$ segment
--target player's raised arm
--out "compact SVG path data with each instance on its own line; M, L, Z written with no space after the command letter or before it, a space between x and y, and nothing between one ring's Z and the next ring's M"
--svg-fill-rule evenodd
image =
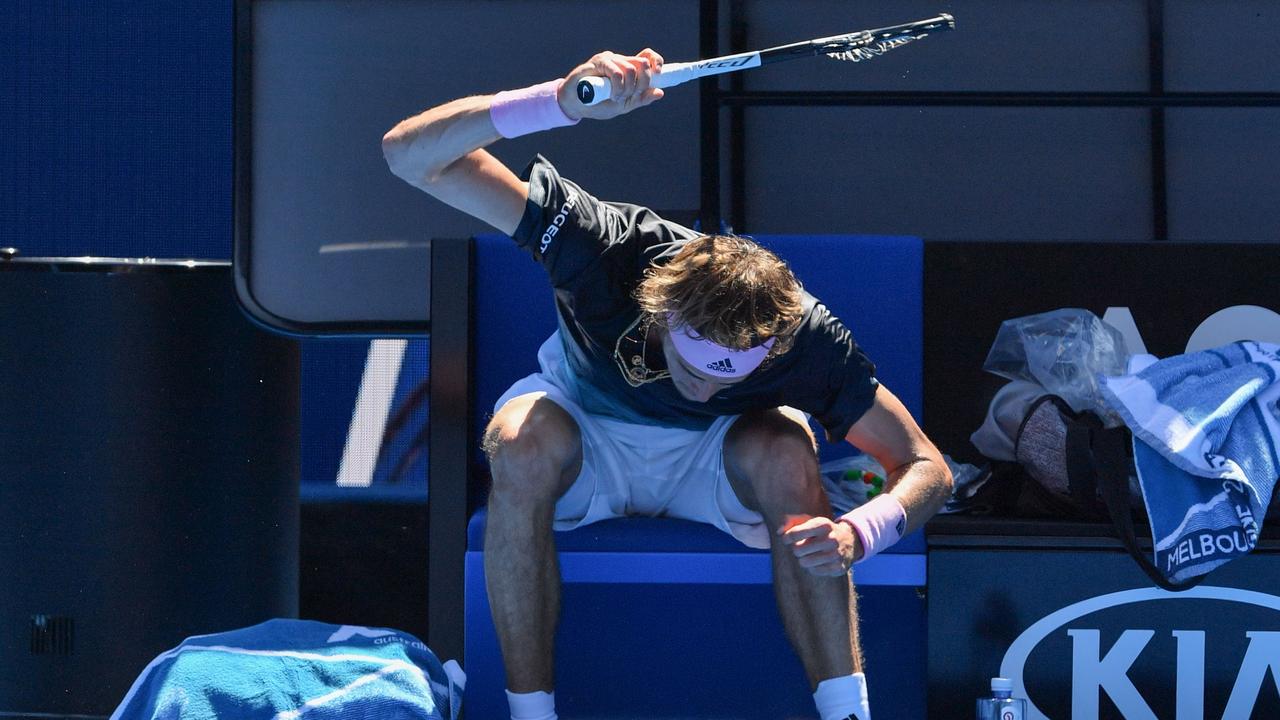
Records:
M649 87L652 76L661 66L662 58L650 49L630 57L610 52L600 53L576 68L564 78L523 89L459 99L437 106L400 122L382 137L383 153L393 174L452 206L486 222L509 235L515 231L523 212L529 188L511 170L482 149L502 137L513 137L576 123L583 118L608 119L654 102L662 96L662 90ZM577 80L590 75L609 77L616 89L612 100L589 107L578 102L573 90Z

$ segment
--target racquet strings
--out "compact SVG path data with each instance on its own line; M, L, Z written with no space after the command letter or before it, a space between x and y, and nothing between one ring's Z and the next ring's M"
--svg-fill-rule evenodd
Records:
M927 36L927 34L918 34L899 37L877 42L873 44L840 52L826 54L827 57L838 60L852 62L859 62L876 58L894 49Z

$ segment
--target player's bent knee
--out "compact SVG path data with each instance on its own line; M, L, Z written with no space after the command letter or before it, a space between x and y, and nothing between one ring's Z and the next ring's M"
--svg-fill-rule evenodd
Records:
M780 463L790 466L816 464L816 444L813 436L802 416L790 414L779 409L770 410L742 415L734 424L725 439L725 451L734 465L746 469L770 466Z
M737 421L726 438L725 461L731 484L746 505L767 515L783 512L821 512L826 505L818 471L815 441L802 414L790 415L778 409L746 415Z
M581 462L581 440L577 424L563 408L540 395L527 395L512 399L499 410L486 428L484 450L489 459L493 482L492 491L532 499L557 498L576 474Z

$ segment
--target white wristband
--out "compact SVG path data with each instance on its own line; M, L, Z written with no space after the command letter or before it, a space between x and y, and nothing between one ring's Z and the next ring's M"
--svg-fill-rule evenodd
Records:
M856 532L863 547L863 556L854 564L862 562L897 543L905 532L906 518L905 510L899 501L890 493L883 493L864 504L841 516L839 520L847 522Z

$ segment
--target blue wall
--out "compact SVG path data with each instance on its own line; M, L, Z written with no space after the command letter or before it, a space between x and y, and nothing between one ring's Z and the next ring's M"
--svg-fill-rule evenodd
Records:
M83 256L191 258L230 260L232 251L232 209L233 15L231 2L159 1L8 0L0 32L0 167L4 180L0 198L0 246L18 247L24 256ZM302 477L305 485L331 484L335 478L366 355L367 340L328 340L303 342ZM405 362L397 402L425 375L425 341L416 341ZM423 461L409 474L418 480L400 487L402 496L425 498ZM420 413L405 435L410 437L424 419Z
M0 171L5 179L0 198L0 244L19 247L25 255L76 255L229 258L231 250L232 122L232 12L231 3L158 0L7 0L0 37Z

